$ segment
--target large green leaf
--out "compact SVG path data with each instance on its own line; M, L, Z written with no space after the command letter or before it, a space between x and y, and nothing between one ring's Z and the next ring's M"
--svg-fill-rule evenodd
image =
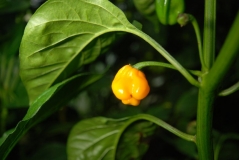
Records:
M76 160L74 159L83 160L87 160L91 159L98 160L122 159L127 160L136 159L140 159L147 150L148 147L147 140L154 132L156 127L152 122L144 120L144 115L138 115L130 117L121 119L113 119L102 117L97 117L89 119L84 120L75 125L70 134L68 140L67 146L68 160Z
M109 1L105 0L49 0L40 7L32 17L25 29L20 49L20 63L21 77L29 95L30 103L32 103L41 93L54 84L64 80L81 66L95 60L100 53L104 52L116 37L116 33L128 32L138 36L147 42L159 52L180 72L193 84L199 84L166 50L150 37L138 29L128 21L123 12Z
M52 85L65 79L81 66L94 60L109 46L115 38L116 34L116 31L125 31L128 29L135 29L135 27L128 22L124 14L116 7L107 0L49 0L41 6L31 18L25 29L25 30L20 49L20 66L22 79L27 89L31 103L44 91Z
M61 107L65 105L69 100L71 98L77 93L100 78L102 77L102 75L82 74L80 74L72 77L64 81L53 86L47 90L36 99L29 108L27 113L23 119L19 122L15 128L5 133L1 139L0 137L0 154L2 159L5 159L9 153L21 137L24 134L33 126L47 117L57 110Z
M90 160L88 159L96 160L110 160L117 159L130 160L134 159L137 160L141 159L144 154L147 150L148 146L148 141L151 136L154 132L157 125L182 138L188 141L195 142L195 136L184 133L158 118L151 115L145 114L140 114L122 119L113 119L101 117L97 117L80 121L79 123L74 126L68 138L67 147L68 160Z

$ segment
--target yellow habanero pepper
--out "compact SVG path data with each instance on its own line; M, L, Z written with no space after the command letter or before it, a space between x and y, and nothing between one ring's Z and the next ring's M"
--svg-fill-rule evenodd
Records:
M117 73L112 83L112 88L113 92L118 99L122 100L122 103L125 104L129 104L135 106L139 105L140 101L141 100L147 96L150 90L150 88L143 72L134 68L129 65L126 65L120 69Z

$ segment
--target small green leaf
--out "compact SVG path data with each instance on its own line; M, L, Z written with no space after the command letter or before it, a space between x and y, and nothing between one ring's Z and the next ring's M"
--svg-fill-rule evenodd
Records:
M113 119L101 117L97 117L81 121L75 125L70 134L68 138L67 149L68 156L68 160L74 160L76 159L81 160L96 159L100 160L119 159L129 160L134 159L139 159L147 150L148 146L147 142L149 137L153 134L156 127L153 123L145 120L141 120L139 115L127 118L119 119ZM117 155L115 154L117 149Z
M19 122L15 128L5 133L3 137L0 138L0 154L2 159L5 159L9 153L21 137L24 134L33 126L41 121L53 113L61 107L65 105L75 94L84 89L89 85L91 84L97 80L102 77L102 75L82 74L80 74L72 77L64 81L53 86L47 90L36 99L29 108L27 113L23 119Z

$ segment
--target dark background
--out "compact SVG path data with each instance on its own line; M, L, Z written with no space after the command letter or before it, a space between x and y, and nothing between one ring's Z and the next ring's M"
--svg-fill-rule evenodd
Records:
M190 133L195 133L195 129L197 98L197 89L189 84L178 72L168 69L156 67L150 67L143 69L151 87L150 95L137 107L126 106L122 105L120 101L115 98L110 89L111 82L116 72L125 64L134 64L141 61L152 60L166 62L166 60L149 45L139 38L129 34L126 34L114 43L109 51L99 57L94 63L85 66L81 69L85 71L102 72L106 67L111 66L106 76L104 77L85 91L81 93L65 106L53 115L37 125L25 134L10 154L7 159L32 160L55 160L66 159L66 145L67 137L73 125L83 119L98 116L117 118L143 113L151 114L160 118L171 124L182 131ZM18 63L18 50L25 26L29 18L44 1L42 0L18 0L13 3L1 0L0 5L0 55L7 55L5 60L8 61L12 56L15 60L15 68L10 84L15 78L18 83L14 89L8 91L10 96L14 95L10 100L4 100L4 96L0 97L0 105L7 101L8 113L6 129L14 128L17 123L25 114L28 108L27 94L22 85L17 71ZM114 4L123 10L130 22L136 20L143 25L142 30L156 40L186 68L194 70L200 70L200 65L197 44L194 30L190 24L184 27L178 25L168 26L159 25L159 32L156 31L154 26L137 11L131 0L111 0ZM151 139L148 152L144 156L143 160L192 160L197 158L195 146L190 143L180 139L164 130L159 128ZM236 92L229 96L216 98L214 106L214 117L213 124L215 143L219 139L222 134L235 133L239 133L238 98L239 92ZM238 10L239 2L234 0L222 1L224 0L217 0L217 8L216 53L218 53L223 43ZM186 0L186 12L194 15L198 22L202 33L204 12L204 1L194 1ZM237 140L228 140L222 147L219 158L223 160L230 158L230 160L239 160L239 155L238 151L239 143ZM224 89L232 85L238 81L239 75L238 57L233 66L221 85L219 89ZM0 80L1 87L4 82ZM3 56L1 63L4 64Z

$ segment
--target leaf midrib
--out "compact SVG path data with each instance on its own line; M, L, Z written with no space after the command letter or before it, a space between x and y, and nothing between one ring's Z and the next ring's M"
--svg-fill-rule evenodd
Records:
M99 37L104 34L112 32L128 32L125 30L120 29L118 30L108 30L105 32L100 33L98 34L94 34L97 36L94 36L86 42L84 46L82 46L80 50L76 52L76 54L70 59L69 60L65 65L62 66L65 66L61 68L63 69L59 69L58 75L57 73L55 77L51 82L47 83L50 85L47 85L47 88L49 88L56 80L67 67L78 55L81 51L95 39ZM127 31L130 33L132 32Z

